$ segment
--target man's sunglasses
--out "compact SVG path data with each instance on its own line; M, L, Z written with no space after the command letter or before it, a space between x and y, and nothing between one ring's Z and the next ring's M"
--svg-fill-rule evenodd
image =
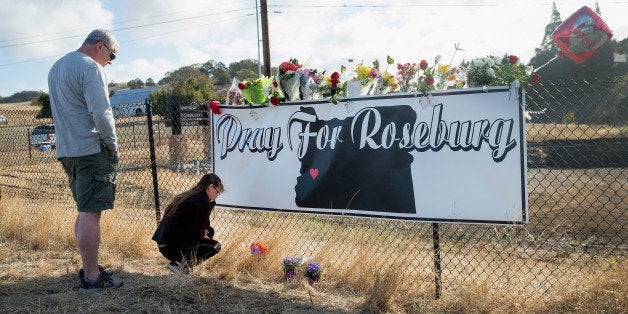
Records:
M116 58L116 54L103 42L102 42L104 47L108 50L110 55L109 54L110 60L111 61L112 61Z

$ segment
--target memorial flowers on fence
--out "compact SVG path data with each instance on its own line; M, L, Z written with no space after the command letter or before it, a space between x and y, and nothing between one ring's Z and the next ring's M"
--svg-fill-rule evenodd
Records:
M282 62L279 67L277 78L278 76L279 85L285 96L288 101L294 101L300 99L300 85L301 79L300 74L297 74L297 71L302 68L302 65L298 63L297 59L292 58L287 62Z
M407 92L411 90L412 86L412 82L416 74L417 74L418 68L416 63L407 63L403 64L399 63L397 65L398 74L397 77L399 81L400 92Z
M417 81L413 85L416 91L419 91L426 94L435 89L434 82L435 84L434 73L434 66L430 67L428 62L426 60L422 60L419 64L419 72L418 70L419 75ZM438 63L438 56L437 59L435 63Z
M338 100L343 97L346 97L347 89L347 82L340 82L340 72L333 72L329 77L325 77L326 84L321 86L321 95L324 97L329 97L332 103L337 104Z
M323 82L324 77L322 73L315 69L302 68L296 71L300 76L300 97L305 100L310 100L314 99L315 93L318 91L319 87Z
M453 88L499 86L508 85L516 81L523 87L530 82L538 83L541 76L533 72L533 68L520 63L520 58L515 55L508 55L501 58L493 56L474 58L469 63L456 66L451 64L457 51L463 51L458 44L454 44L455 51L449 64L440 64L440 56L436 57L433 63L425 60L418 62L396 63L397 73L388 73L388 67L396 62L388 55L386 59L386 68L381 67L377 58L371 66L360 63L351 72L347 72L344 65L330 75L325 75L325 71L309 68L293 58L280 64L275 79L264 77L254 80L240 82L229 90L226 104L240 104L245 102L251 105L260 105L268 102L273 105L286 101L326 99L335 104L347 96L371 95L398 92L420 92L429 95L432 91ZM238 80L234 78L234 84Z
M238 82L238 86L241 91L242 95L246 101L250 105L260 105L265 103L268 101L268 97L269 89L273 81L273 77L260 76L260 78L253 80L246 80L239 83Z

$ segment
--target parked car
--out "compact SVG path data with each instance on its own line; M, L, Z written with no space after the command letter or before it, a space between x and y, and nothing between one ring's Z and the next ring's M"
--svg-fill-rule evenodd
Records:
M30 145L36 147L44 145L50 145L53 149L56 144L56 136L55 129L53 124L46 124L44 125L39 125L34 128L30 136Z

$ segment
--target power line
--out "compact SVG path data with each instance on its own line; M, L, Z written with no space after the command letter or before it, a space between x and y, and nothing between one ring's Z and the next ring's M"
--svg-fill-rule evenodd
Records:
M236 17L223 19L214 21L191 27L174 30L166 32L143 37L129 40L122 41L121 44L123 44L156 37L170 34L197 28L206 26L214 24L217 22L222 22L244 18L248 17L250 15L242 15ZM45 57L26 60L12 63L0 64L0 67L8 66L27 63L39 61L57 57L61 57L63 54L59 54Z
M243 8L241 9L237 9L225 11L223 12L206 14L189 17L170 20L139 25L133 26L114 29L110 30L113 32L146 27L171 23L201 18L214 15L230 13L247 10L251 10L253 8ZM11 44L0 46L0 48L4 48L20 46L35 44L54 41L65 39L76 38L86 36L83 34L79 35L60 37L37 41L27 42L25 43Z
M147 17L120 21L112 23L112 25L117 25L129 23L138 21L151 20L155 18L166 16L171 16L185 13L190 12L198 12L204 9L211 9L217 6L206 6L189 10L170 12L162 14L152 15ZM27 39L31 38L46 37L46 36L59 35L72 32L78 32L80 31L83 35L86 31L90 31L94 28L83 28L79 29L76 29L61 31L53 33L32 35L15 38L10 39L0 40L0 42L7 42Z

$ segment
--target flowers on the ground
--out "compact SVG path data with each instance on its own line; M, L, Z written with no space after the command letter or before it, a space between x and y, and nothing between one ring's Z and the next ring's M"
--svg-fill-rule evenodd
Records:
M317 262L314 261L312 262L307 263L304 274L308 279L308 283L312 284L319 281L322 274L323 267Z
M283 266L284 270L284 275L285 279L291 279L295 277L298 269L301 266L302 262L302 258L299 256L286 256L282 261Z
M251 243L250 248L251 254L254 256L258 256L266 254L268 249L267 248L263 243L257 241L253 241L255 242Z

